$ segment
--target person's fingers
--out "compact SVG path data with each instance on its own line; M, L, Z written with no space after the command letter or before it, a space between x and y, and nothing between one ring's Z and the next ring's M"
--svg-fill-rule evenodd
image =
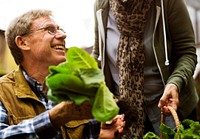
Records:
M169 101L169 105L167 106L170 106L176 111L178 107L178 105L179 103L177 99L170 98Z
M120 133L122 133L125 126L125 122L126 123L124 120L123 123L122 121L120 127L119 125L117 131Z
M161 108L166 105L166 101L165 97L161 97L160 101L159 99L158 107Z
M171 113L168 108L168 106L170 106L176 111L178 107L178 103L177 99L170 98L170 99L162 103L162 99L161 102L163 105L159 108L162 108L163 113L167 116L171 115Z
M163 111L164 115L168 116L172 115L171 114L167 106L163 106L162 109L162 113Z

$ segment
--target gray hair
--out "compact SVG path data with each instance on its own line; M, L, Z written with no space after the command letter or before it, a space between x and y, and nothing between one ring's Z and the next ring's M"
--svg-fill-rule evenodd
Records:
M21 63L23 60L23 56L21 51L18 47L15 42L15 38L18 36L22 36L27 33L28 33L34 20L35 20L41 17L48 17L53 16L52 13L52 11L48 10L31 10L17 17L12 21L11 22L5 33L6 40L12 55L13 56L15 61L17 65L21 64Z

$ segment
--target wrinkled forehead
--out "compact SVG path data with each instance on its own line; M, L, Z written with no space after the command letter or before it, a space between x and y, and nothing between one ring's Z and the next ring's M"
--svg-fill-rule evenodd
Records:
M57 25L53 17L51 16L46 16L44 17L40 17L34 20L32 23L31 27L32 29L45 26L48 25L53 25L57 26Z

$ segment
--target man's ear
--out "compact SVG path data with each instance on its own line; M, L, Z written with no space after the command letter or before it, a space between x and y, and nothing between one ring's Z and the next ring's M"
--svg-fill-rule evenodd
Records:
M27 41L25 37L22 36L18 36L15 38L15 42L18 47L22 50L29 50L30 48Z

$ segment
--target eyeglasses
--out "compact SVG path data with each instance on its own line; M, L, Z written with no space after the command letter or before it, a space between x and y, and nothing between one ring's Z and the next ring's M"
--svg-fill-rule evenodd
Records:
M46 31L51 35L55 35L57 32L59 30L64 33L67 33L61 28L56 28L55 26L51 25L43 27L42 27L38 29L34 30L31 30L24 34L22 36L34 33L35 32L42 30Z

